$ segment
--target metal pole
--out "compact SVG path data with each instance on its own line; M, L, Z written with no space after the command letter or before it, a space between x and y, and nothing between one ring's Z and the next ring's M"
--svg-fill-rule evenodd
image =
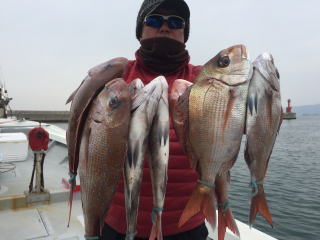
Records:
M41 151L40 151L36 153L36 177L35 192L40 193L41 191L41 165L42 155Z

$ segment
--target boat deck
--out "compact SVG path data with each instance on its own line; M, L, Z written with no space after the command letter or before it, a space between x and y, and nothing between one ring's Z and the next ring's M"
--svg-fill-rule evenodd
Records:
M70 227L67 227L68 209L68 205L66 201L35 206L30 206L26 208L11 210L0 211L0 233L1 231L0 240L6 240L10 239L13 240L33 239L54 240L83 240L83 233L82 212L80 200L75 200L73 206Z

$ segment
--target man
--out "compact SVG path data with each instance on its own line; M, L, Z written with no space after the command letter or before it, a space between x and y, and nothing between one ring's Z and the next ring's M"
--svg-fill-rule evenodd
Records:
M146 84L161 74L167 78L170 92L174 80L181 78L193 82L201 67L189 64L189 55L184 43L188 40L190 24L189 23L190 14L188 6L183 0L145 0L142 5L137 18L136 35L141 44L141 46L136 53L136 60L129 61L127 69L124 75L124 79L129 82L139 77ZM198 176L196 172L190 168L188 160L181 147L171 126L170 133L170 151L168 171L168 180L163 214L162 215L162 228L164 239L169 240L187 239L190 240L201 240L207 238L208 233L204 223L204 216L200 213L196 215L180 228L178 228L178 221L195 186ZM110 240L125 239L126 228L125 209L124 190L123 181L121 181L114 197L113 202L105 219L105 224L102 235L102 239ZM136 240L148 239L152 225L151 217L152 205L152 195L151 180L147 160L145 165L141 187Z

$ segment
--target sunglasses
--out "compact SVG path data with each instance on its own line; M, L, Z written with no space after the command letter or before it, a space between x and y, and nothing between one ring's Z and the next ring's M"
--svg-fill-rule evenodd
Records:
M175 15L165 16L157 14L152 14L148 16L147 15L144 21L145 24L150 27L156 28L160 28L163 24L166 20L167 21L168 27L171 29L183 29L185 26L185 21L184 19L180 17Z

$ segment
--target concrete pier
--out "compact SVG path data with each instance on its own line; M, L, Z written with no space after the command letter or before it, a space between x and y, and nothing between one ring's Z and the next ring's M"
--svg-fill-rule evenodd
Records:
M22 118L35 121L42 122L67 122L69 118L69 111L47 111L27 110L15 110L11 112L13 116L17 117L17 119L22 119ZM10 111L9 114L7 115L10 115Z
M292 119L296 119L296 113L292 112L285 112L283 115L283 119L290 120Z

